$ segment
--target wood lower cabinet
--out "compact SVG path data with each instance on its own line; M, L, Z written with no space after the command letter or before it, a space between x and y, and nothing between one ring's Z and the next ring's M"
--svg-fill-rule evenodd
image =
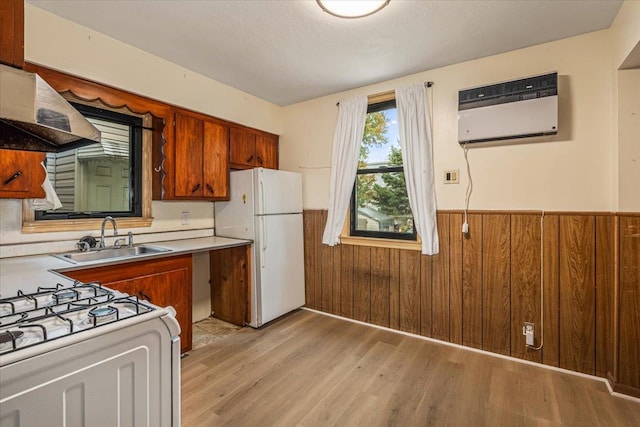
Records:
M175 198L198 200L229 200L229 130L227 126L211 121L204 120L199 116L178 112L175 116L175 123L174 194Z
M2 0L0 3L0 63L20 68L24 68L24 0Z
M41 186L45 177L45 172L41 164L45 157L45 153L14 150L0 150L0 198L42 198L46 196Z
M84 269L63 273L68 277L85 282L94 281L99 281L105 286L131 295L135 295L160 307L172 306L176 311L176 317L181 327L181 352L191 351L192 341L192 258L190 254L157 259Z
M231 128L230 133L230 167L237 169L248 169L256 167L261 167L274 169L278 169L278 136L270 134L260 133L249 129Z
M250 307L249 302L250 285L249 272L249 264L250 260L249 253L250 247L248 245L210 251L211 303L213 317L238 325L243 327L249 320Z

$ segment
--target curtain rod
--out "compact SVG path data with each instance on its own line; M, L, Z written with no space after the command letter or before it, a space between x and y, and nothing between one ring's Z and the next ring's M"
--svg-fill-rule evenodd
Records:
M423 84L428 88L431 87L434 85L434 82L430 81L428 81ZM375 97L383 94L385 93L381 93L377 94L371 95L368 97ZM341 104L338 102L337 101L336 106L338 106ZM389 92L391 92L390 90Z

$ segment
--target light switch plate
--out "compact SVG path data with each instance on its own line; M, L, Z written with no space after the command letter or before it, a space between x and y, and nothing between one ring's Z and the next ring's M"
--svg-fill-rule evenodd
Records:
M448 170L444 170L444 183L447 184L458 184L459 182L459 169L452 169Z

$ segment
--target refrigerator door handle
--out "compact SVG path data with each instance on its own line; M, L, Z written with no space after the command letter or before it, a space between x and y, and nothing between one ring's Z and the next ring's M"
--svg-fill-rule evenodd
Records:
M260 214L266 214L266 205L264 189L264 183L262 177L262 175L260 175L260 195L261 209Z
M262 223L261 229L262 231L262 246L261 244L262 253L261 260L263 269L265 266L265 260L267 245L267 231L266 218L263 216L261 216L260 219Z

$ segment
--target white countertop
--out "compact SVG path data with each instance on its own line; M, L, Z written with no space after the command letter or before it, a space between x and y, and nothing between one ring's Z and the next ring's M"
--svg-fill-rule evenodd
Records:
M35 255L0 259L0 297L4 298L16 295L18 290L25 292L35 292L38 286L47 287L53 287L58 283L69 286L73 281L64 277L64 272L98 266L119 264L172 256L188 253L192 253L245 245L253 243L252 241L219 237L209 237L166 241L154 242L147 245L170 249L172 251L123 258L85 262L76 264L48 255Z

